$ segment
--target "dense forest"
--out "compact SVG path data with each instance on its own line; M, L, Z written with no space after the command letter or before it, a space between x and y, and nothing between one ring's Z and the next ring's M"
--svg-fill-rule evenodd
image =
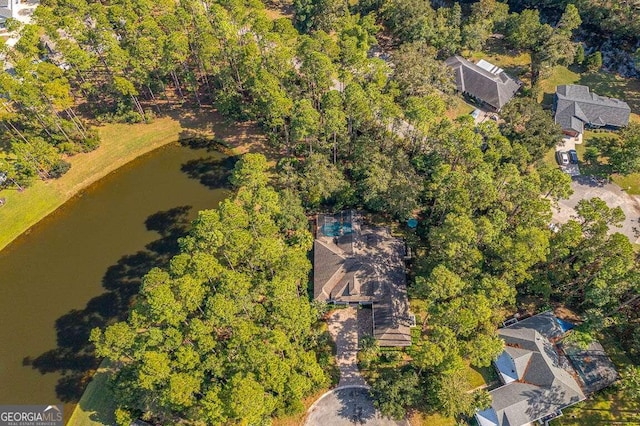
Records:
M2 120L0 169L10 177L6 184L27 185L34 179L60 176L69 166L64 157L99 146L92 124L110 121L149 122L170 108L212 105L230 119L257 121L278 153L273 170L262 155L246 155L233 171L234 194L216 210L201 212L167 270L153 269L146 277L128 320L91 333L97 355L113 360L119 371L113 378L119 425L140 417L162 423L263 424L270 418L303 410L302 399L329 384L326 347L317 331L325 306L312 305L307 294L311 240L305 214L354 207L398 221L419 217L409 291L420 324L413 344L392 368L387 368L389 355L372 344L362 350L361 362L373 371L373 392L383 413L400 418L410 409L465 416L489 403L487 391L467 393L463 366L488 366L504 347L495 330L523 296L534 297L544 306L563 301L585 319L577 334L584 342L604 328L612 328L623 339L630 354L640 357L640 337L636 305L639 295L638 257L627 237L606 230L622 221L622 212L597 199L581 201L577 217L553 231L549 228L552 204L571 195L571 177L541 160L561 137L561 130L536 100L539 81L551 65L588 61L574 36L582 24L604 33L612 26L621 37L633 38L621 28L631 9L611 10L598 1L549 2L540 10L527 9L533 2L484 0L437 7L424 0L293 0L294 17L270 18L261 0L112 0L104 3L84 0L43 0L31 25L24 26L15 49L2 47L12 70L1 75ZM476 126L470 116L449 119L446 113L454 103L454 76L441 60L464 49L480 51L494 33L501 33L510 49L531 55L530 85L501 111L501 125L491 120ZM603 144L602 151L615 160L630 139L640 146L636 128L623 134L622 144ZM370 54L380 34L389 40L389 58ZM638 170L638 154L627 170Z

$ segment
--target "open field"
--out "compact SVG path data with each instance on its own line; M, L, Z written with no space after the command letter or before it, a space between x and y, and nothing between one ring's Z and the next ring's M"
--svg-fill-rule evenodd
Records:
M202 137L220 139L236 153L246 152L253 143L262 144L263 138L251 124L228 124L216 111L203 109L199 111L187 111L178 112L156 119L151 124L108 124L98 128L101 138L101 146L93 152L78 154L68 159L72 166L70 170L59 179L47 181L37 181L30 187L21 192L14 189L6 189L0 192L0 198L5 198L5 205L0 208L0 221L3 225L0 229L0 251L20 235L91 184L138 157L164 145L178 140Z
M597 393L591 398L563 411L565 416L551 422L552 426L590 426L620 424L631 425L640 425L640 406L635 404L623 395L614 384L609 388ZM626 355L613 336L606 334L599 339L618 370L632 362Z

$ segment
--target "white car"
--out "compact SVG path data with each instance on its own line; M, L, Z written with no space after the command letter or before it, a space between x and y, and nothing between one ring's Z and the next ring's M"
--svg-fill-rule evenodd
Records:
M568 165L570 161L568 153L564 151L557 151L556 154L556 159L559 165L563 165L564 166Z

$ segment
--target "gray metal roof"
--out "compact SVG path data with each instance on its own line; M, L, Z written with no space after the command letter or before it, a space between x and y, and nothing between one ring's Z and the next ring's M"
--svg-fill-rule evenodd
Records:
M451 57L444 62L455 71L455 78L458 92L466 93L486 103L499 110L510 101L519 89L521 84L507 75L504 71L495 66L496 73L492 73L487 69L456 55Z
M629 123L630 107L626 102L617 99L600 96L590 91L589 87L581 85L561 85L556 87L555 102L555 121L565 130L571 130L582 134L585 124L600 127L604 126L621 127L625 126Z

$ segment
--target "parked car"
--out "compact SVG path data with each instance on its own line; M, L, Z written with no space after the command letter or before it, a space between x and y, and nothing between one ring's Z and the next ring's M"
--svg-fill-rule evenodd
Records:
M569 156L571 164L578 164L578 156L576 150L573 149L568 151Z
M479 109L476 109L469 114L475 119L477 119L481 112Z
M556 159L559 165L568 165L570 161L569 159L569 155L564 151L557 151L556 154Z

